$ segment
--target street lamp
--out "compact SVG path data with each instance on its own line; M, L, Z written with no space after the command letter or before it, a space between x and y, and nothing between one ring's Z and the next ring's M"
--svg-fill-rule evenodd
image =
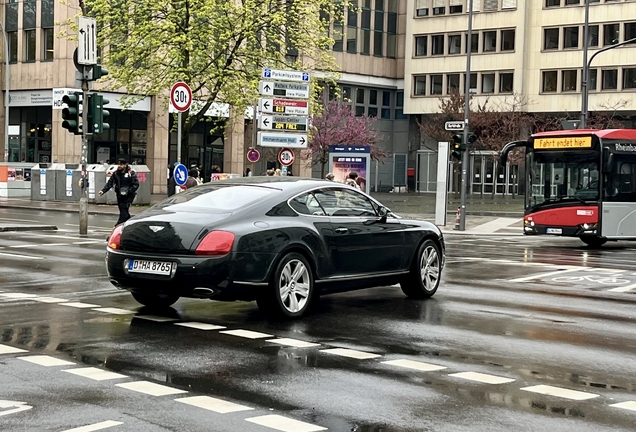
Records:
M472 38L473 8L473 0L469 0L468 25L466 49L467 53L465 83L465 99L464 122L463 145L464 149L462 156L460 200L460 216L459 231L465 231L466 207L466 201L468 177L468 167L470 160L469 152L467 148L469 131L470 95L471 56Z
M10 81L9 58L9 54L8 39L7 34L1 21L0 23L0 29L1 29L4 41L5 59L5 96L4 100L5 112L4 136L5 140L4 155L4 160L6 163L8 158L9 136L8 134L9 130L9 104L10 96L9 98Z

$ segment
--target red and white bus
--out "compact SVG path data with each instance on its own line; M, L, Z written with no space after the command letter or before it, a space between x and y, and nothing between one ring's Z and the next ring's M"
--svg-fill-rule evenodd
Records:
M501 164L506 164L510 150L520 147L526 147L525 200L524 235L550 235L578 237L588 245L599 246L608 241L627 240L636 240L636 129L620 129L604 130L578 129L538 133L526 141L516 141L506 145L501 152Z

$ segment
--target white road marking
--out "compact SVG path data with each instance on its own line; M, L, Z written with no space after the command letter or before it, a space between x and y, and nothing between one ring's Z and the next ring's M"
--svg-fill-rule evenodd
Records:
M568 268L564 270L559 270L551 272L534 275L520 278L510 279L509 282L524 282L529 281L535 279L541 279L546 277L555 275L559 275L576 271L581 270L580 266L573 268Z
M0 408L5 409L10 408L14 408L8 410L0 411L0 416L8 415L27 410L28 410L34 407L28 405L24 402L4 400L0 400Z
M263 416L244 419L247 421L284 432L314 432L327 430L327 428L307 423L277 415L267 415Z
M480 373L474 372L463 372L459 373L451 374L448 376L460 378L472 381L489 384L500 384L514 382L515 379L506 378L498 376Z
M600 395L583 392L566 389L557 387L545 385L538 385L529 387L521 388L523 390L540 394L559 397L567 399L576 400L585 400L595 398Z
M157 322L171 322L179 320L176 318L165 317L161 316L151 315L137 315L133 318L138 319L142 319Z
M9 221L25 222L34 223L41 223L38 221L34 220L20 219L8 218L2 217L1 219L0 217L0 222L8 220Z
M33 259L36 260L42 260L45 258L43 257L35 256L23 255L21 254L5 253L0 252L0 256L5 256L15 258Z
M90 425L80 427L66 430L61 432L92 432L112 427L117 426L123 424L123 422L114 421L108 420L110 421L106 421Z
M61 305L66 306L77 308L97 308L101 307L100 305L87 303L77 302L70 302L66 303L61 303Z
M394 360L382 362L384 364L386 364L426 372L446 369L446 367L427 363L403 359L398 360Z
M608 290L608 291L613 292L626 292L636 288L636 284L632 284L627 286L614 288Z
M37 298L32 298L32 300L44 303L58 303L67 302L68 300L52 297L35 297Z
M38 244L23 244L19 245L10 245L6 247L13 248L23 248L36 247L41 246Z
M231 330L221 331L220 333L241 337L252 339L264 338L273 337L273 335L257 332L248 330L237 329L239 330Z
M205 396L197 396L191 397L175 399L175 401L212 411L217 413L224 414L242 411L253 410L253 408L237 404L216 398Z
M29 298L29 299L37 297L38 296L34 294L18 293L3 293L5 294L0 294L0 297L2 297L10 299L25 299Z
M134 314L137 312L133 311L124 309L116 308L96 308L92 310L108 313L120 315Z
M623 402L614 404L610 404L609 406L619 408L625 409L633 411L636 411L636 401L625 401L627 402Z
M105 243L105 241L101 240L85 240L87 241L83 241L73 242L74 245L95 244L100 243Z
M320 346L320 344L299 340L288 338L280 338L276 339L266 341L269 342L292 347L302 348Z
M4 345L0 344L0 354L8 354L21 353L28 352L27 350L16 348L6 345Z
M367 359L381 357L381 355L364 352L350 349L338 348L330 349L320 350L320 352L358 359Z
M38 365L47 367L56 366L70 365L74 365L75 363L55 358L50 356L44 355L33 355L35 356L18 357L18 359L30 362Z
M48 244L42 243L43 244L39 244L36 246L43 247L47 247L56 246L54 247L61 246L68 246L72 243L52 243Z
M202 330L207 330L205 331L214 330L218 330L228 328L224 326L223 326L197 322L185 322L181 323L175 323L174 325Z
M130 390L146 394L153 396L159 396L188 393L187 391L181 390L166 386L161 385L146 381L138 381L126 383L116 384L116 386L124 388Z
M63 371L83 377L91 379L98 381L109 380L114 379L127 378L127 376L93 367L88 367L86 368L68 369Z

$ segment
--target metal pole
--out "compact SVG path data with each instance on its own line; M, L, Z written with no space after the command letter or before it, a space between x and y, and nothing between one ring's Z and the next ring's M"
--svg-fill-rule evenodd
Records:
M4 100L5 112L4 133L5 137L4 160L6 163L8 158L9 136L8 132L9 130L9 107L10 93L9 95L10 87L10 80L9 57L8 38L3 26L0 22L0 27L2 30L4 42L5 56L5 96Z
M460 218L459 231L465 231L466 207L466 201L468 177L467 171L469 163L469 152L467 146L468 142L470 103L470 86L471 64L472 31L473 13L473 0L469 0L468 26L467 41L466 45L467 53L465 83L465 99L464 122L463 145L465 149L462 155L462 162L460 206Z
M89 125L88 117L89 103L88 99L89 83L88 79L89 67L83 65L82 90L82 145L81 158L82 180L82 191L79 204L79 235L87 235L88 222L87 171L86 173L87 165Z
M584 0L585 10L584 35L583 48L583 71L581 87L581 108L579 129L583 129L587 127L588 105L588 89L589 69L588 60L589 34L589 0Z
M181 161L181 151L182 129L182 113L180 110L178 113L178 117L177 138L177 161L180 165Z

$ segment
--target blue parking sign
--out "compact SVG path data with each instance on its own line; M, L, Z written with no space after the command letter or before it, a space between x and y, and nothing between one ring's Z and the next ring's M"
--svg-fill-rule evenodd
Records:
M184 185L186 182L188 175L188 171L186 167L182 164L179 164L175 166L173 173L175 180L176 184L180 186Z

